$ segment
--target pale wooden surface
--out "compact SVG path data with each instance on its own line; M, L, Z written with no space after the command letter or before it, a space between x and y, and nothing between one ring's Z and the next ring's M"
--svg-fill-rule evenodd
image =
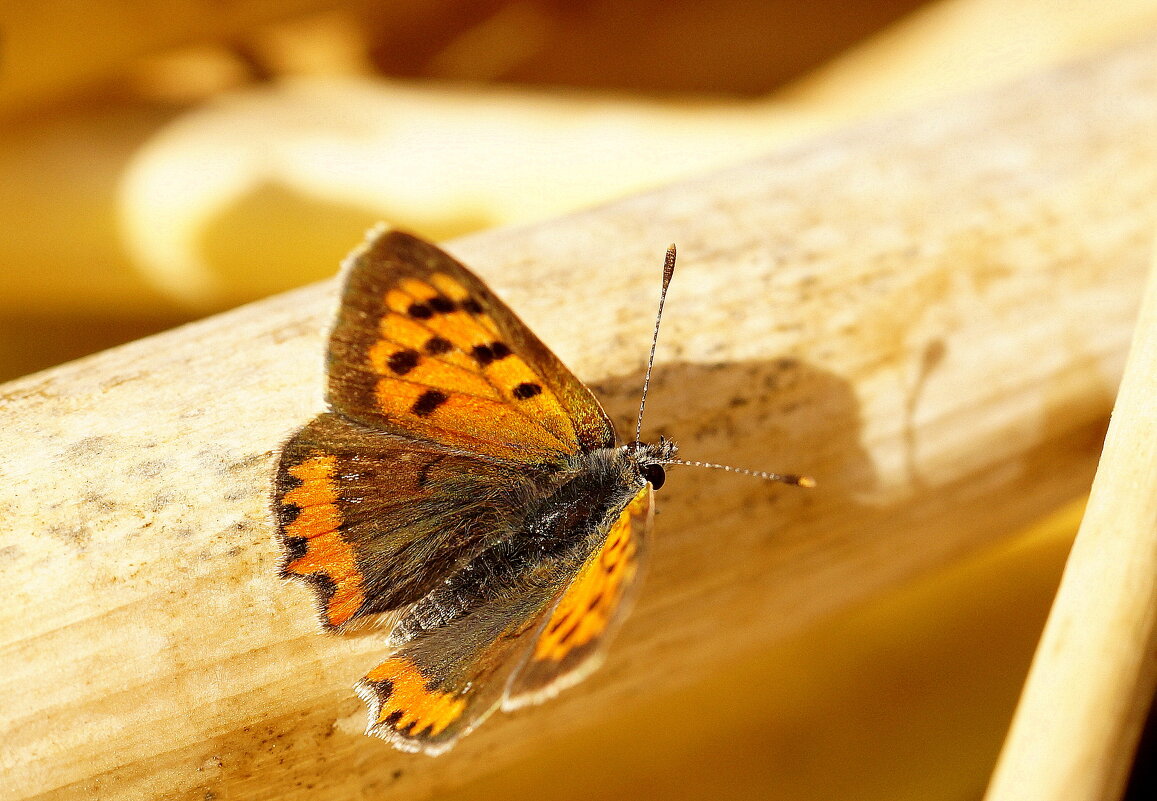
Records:
M1157 200L1157 45L1151 42L1017 86L840 134L789 153L537 227L496 232L456 242L450 249L479 271L601 396L623 430L636 406L663 248L677 240L682 261L668 304L646 429L678 438L686 457L813 473L821 486L810 493L707 472L675 471L661 494L655 562L638 608L599 675L545 707L494 719L439 760L400 754L360 734L365 715L349 687L381 653L374 639L318 635L306 591L274 578L278 553L265 511L277 444L320 407L322 330L332 311L332 285L298 291L8 385L0 402L0 544L7 601L0 613L0 770L12 798L276 798L423 797L498 767L527 745L684 683L854 601L971 551L1087 487L1132 326Z
M1157 354L1157 270L1152 269L1125 370L1087 508L987 797L988 801L1107 801L1121 796L1157 679Z

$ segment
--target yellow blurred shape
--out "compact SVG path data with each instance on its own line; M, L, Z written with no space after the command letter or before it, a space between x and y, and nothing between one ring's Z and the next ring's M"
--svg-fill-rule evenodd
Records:
M186 114L159 131L137 154L122 176L119 207L123 238L142 274L168 295L185 304L209 308L227 306L298 283L321 267L332 272L341 253L295 250L278 259L277 242L294 226L319 224L308 214L280 223L271 209L249 218L275 224L256 229L246 242L265 237L267 245L259 251L237 246L232 238L210 243L210 227L238 208L253 210L255 199L275 197L267 187L296 196L303 212L310 203L323 220L350 209L364 209L362 230L379 219L435 237L460 235L484 226L549 217L757 153L806 122L781 114L772 134L766 120L744 108L703 104L640 104L632 101L511 92L479 93L352 79L294 79L273 87L236 92ZM239 285L224 278L219 258L235 264L249 262L251 272ZM243 220L225 226L236 235Z
M173 103L190 103L204 100L225 91L234 89L250 81L253 77L249 68L236 54L224 47L213 45L204 45L182 48L156 56L143 59L135 65L130 83L134 93L146 98Z

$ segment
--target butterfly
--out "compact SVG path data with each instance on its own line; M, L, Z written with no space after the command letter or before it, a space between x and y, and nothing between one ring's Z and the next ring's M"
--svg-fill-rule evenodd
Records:
M354 686L368 708L367 732L407 751L441 754L498 709L511 710L548 699L594 671L637 592L651 537L654 492L664 485L666 464L681 463L672 441L623 443L594 395L479 278L442 250L416 236L379 228L347 260L338 314L327 345L327 410L295 433L281 449L272 502L285 555L280 574L311 586L324 629L339 632L367 626L381 626L387 657ZM675 264L673 246L665 264L663 298ZM806 485L805 477L763 475Z

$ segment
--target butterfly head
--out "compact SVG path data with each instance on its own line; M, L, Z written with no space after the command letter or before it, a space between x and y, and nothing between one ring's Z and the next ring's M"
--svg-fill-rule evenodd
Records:
M621 446L621 450L625 453L629 461L642 479L650 483L655 490L660 489L665 482L665 465L671 463L678 451L677 444L661 436L657 443L632 442Z

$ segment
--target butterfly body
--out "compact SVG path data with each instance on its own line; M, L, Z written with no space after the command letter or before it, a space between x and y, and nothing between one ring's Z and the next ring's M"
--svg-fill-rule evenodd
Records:
M543 700L581 679L598 665L610 635L623 618L638 587L653 517L653 491L663 483L663 465L676 454L673 442L618 444L614 428L592 394L479 279L435 246L399 231L375 232L349 262L339 313L327 350L329 410L302 428L283 447L274 488L274 506L285 555L282 576L306 581L314 590L323 627L336 630L381 623L390 655L354 687L370 708L368 731L405 750L441 753L498 708L510 709Z
M655 445L644 445L637 449L628 447L602 448L592 452L579 455L564 473L562 480L552 492L528 504L530 510L523 526L523 541L536 548L546 555L577 540L596 540L618 516L636 494L642 491L649 482L644 476L654 466L658 467L661 459L672 456L675 452L674 443L665 442Z

